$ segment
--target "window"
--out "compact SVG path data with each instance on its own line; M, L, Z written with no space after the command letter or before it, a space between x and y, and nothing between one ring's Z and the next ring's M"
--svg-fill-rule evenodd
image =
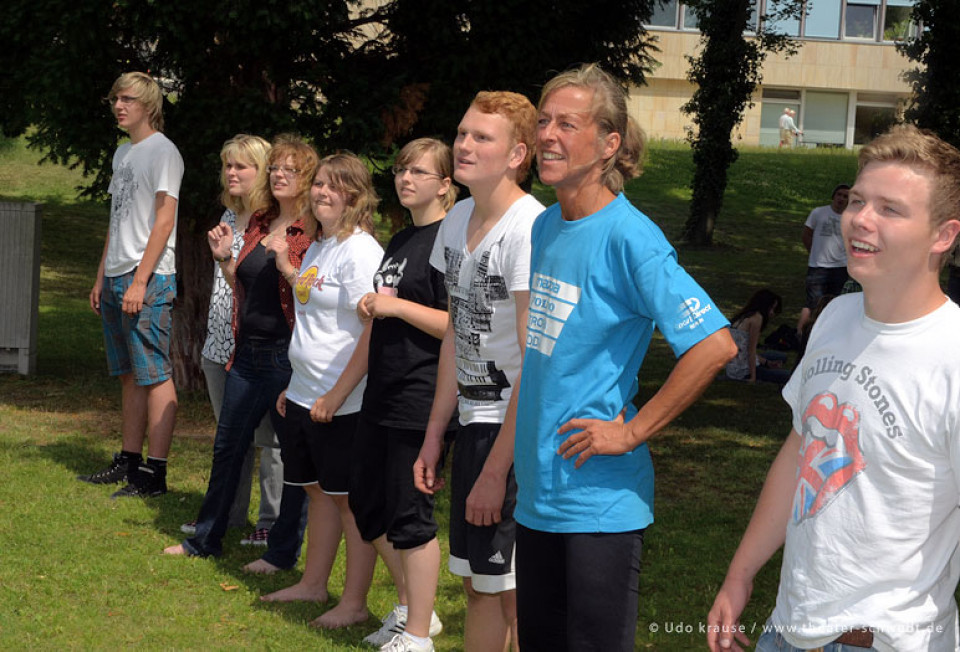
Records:
M837 1L831 2L827 0L814 0L807 5L805 21L804 36L811 38L817 38L838 39L840 35L840 28L842 3Z
M887 0L883 26L883 41L902 41L911 39L917 36L916 24L911 22L913 0Z
M765 0L763 7L770 28L774 31L791 36L816 39L841 39L883 41L888 42L905 40L916 36L917 29L910 19L915 0L806 0L803 20L778 18L779 10L794 6L801 0Z
M779 129L779 121L784 109L789 108L795 111L799 117L801 107L800 90L763 89L763 100L761 104L761 120L759 138L759 145L764 146L778 147L780 142Z
M854 145L865 144L884 132L897 121L899 110L899 97L890 94L861 92L856 95L857 102L855 111L854 134Z
M655 3L651 18L648 25L658 27L676 28L678 21L677 15L678 11L678 4L677 0L669 0L662 3Z
M664 0L654 3L651 17L645 26L666 29L699 30L699 19L694 10L689 6L676 0ZM751 0L751 11L746 30L747 33L755 33L757 26L758 9L762 0ZM788 3L798 0L767 0Z
M859 0L855 3L849 1L846 6L844 34L846 38L876 40L877 15L879 8L880 0Z
M800 91L798 90L771 88L764 88L762 91L762 96L763 100L785 100L793 102L799 102L801 95Z
M838 93L807 90L805 96L803 118L804 143L810 146L845 146L849 93Z
M770 30L782 34L795 37L800 35L800 22L799 18L776 18L783 9L795 4L795 0L767 0L765 7L765 19Z
M896 107L865 106L857 105L855 114L854 145L860 145L865 144L886 131L891 126L897 122Z

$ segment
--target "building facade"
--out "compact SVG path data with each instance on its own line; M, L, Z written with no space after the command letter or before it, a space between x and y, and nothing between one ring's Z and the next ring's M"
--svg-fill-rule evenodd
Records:
M762 83L734 136L740 145L778 145L778 120L785 107L796 110L796 123L804 133L797 144L809 147L850 147L868 142L893 122L911 94L911 88L902 78L902 73L916 65L898 52L895 44L916 34L916 26L909 21L914 0L812 0L799 20L782 21L775 29L798 39L798 53L789 58L781 54L768 55L762 70ZM660 64L648 78L648 86L631 89L631 109L650 138L683 139L693 123L680 109L696 90L686 79L688 62L685 56L696 54L700 40L696 15L682 2L671 0L658 7L646 29L658 38ZM765 15L768 4L778 0L756 0L753 16Z

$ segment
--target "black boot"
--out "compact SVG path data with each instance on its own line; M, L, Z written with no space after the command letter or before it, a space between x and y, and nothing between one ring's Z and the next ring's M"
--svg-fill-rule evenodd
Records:
M93 484L115 484L124 481L128 481L131 476L142 462L142 456L137 453L128 453L123 451L114 454L112 463L107 467L90 475L78 475L76 479Z
M139 464L135 472L131 474L128 485L112 494L110 498L131 497L153 497L162 495L167 492L166 479L166 465L160 466L152 464L148 462Z

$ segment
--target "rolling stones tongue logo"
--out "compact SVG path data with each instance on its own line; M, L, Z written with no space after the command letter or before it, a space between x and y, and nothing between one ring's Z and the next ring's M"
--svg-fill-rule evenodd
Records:
M803 441L800 453L800 462L793 508L793 520L798 522L815 515L835 498L866 466L859 444L859 427L860 415L854 407L848 404L839 404L836 396L827 391L812 399L802 417Z

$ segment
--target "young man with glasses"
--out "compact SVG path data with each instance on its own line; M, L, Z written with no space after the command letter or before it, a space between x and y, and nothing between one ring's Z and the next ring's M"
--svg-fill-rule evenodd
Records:
M166 462L172 438L177 405L169 348L172 325L172 304L176 294L175 263L175 238L178 200L184 165L176 146L163 135L162 96L157 82L142 72L123 73L114 83L107 97L119 128L127 132L131 141L120 146L113 157L113 175L109 188L112 199L110 223L95 283L88 298L92 309L103 321L109 374L120 377L122 385L122 448L107 468L78 479L95 484L129 483L111 497L156 496L166 493ZM146 432L150 433L146 460L141 459Z

